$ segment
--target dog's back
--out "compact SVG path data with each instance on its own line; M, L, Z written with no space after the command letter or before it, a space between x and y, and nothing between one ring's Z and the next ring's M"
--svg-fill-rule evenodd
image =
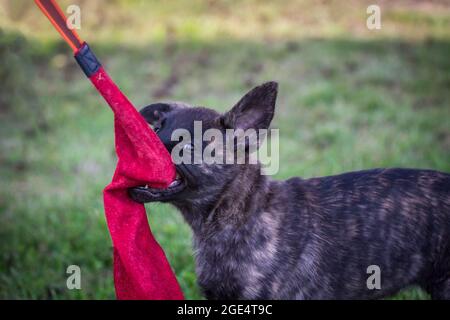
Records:
M348 173L334 176L304 180L294 178L285 182L283 187L289 189L282 225L280 252L280 277L285 284L279 298L292 298L295 291L298 298L376 298L392 294L410 284L419 284L426 288L434 298L450 298L450 175L434 171L403 169L377 169ZM367 280L373 272L378 272L381 280L380 288L368 289ZM291 247L295 247L298 254L292 254Z
M434 171L402 169L378 169L305 180L295 177L284 182L270 181L267 186L255 191L247 206L255 210L242 225L207 232L208 236L196 235L197 264L200 283L208 298L281 299L370 299L388 296L409 285L420 285L430 292L433 298L450 298L450 175ZM368 287L369 277L379 272L380 287ZM211 220L210 230L218 223Z

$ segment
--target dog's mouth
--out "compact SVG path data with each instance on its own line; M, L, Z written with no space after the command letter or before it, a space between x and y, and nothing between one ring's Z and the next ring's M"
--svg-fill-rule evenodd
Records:
M176 166L176 170L177 174L174 180L167 188L163 189L149 187L148 185L131 188L128 192L130 197L135 201L140 203L155 202L168 202L177 200L182 197L182 193L187 187L196 189L197 185L197 182L191 170L185 164L181 164Z
M143 203L145 202L160 201L165 201L172 200L174 196L181 192L187 187L187 181L182 173L178 169L177 171L176 177L170 185L165 189L152 188L147 185L134 188L134 195L132 196L133 200Z
M177 170L177 175L170 185L165 189L152 188L147 185L140 187L135 188L145 194L151 198L155 198L155 201L159 201L167 199L180 192L184 190L187 185L186 180Z

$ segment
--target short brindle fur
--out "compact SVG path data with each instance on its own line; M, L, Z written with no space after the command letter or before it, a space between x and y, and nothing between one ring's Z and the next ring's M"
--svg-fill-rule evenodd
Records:
M130 196L137 202L163 201L171 203L178 208L193 231L197 274L199 283L208 299L373 299L389 296L410 285L419 285L431 294L432 299L450 299L450 174L429 170L403 169L377 169L353 172L332 176L308 179L294 178L284 181L275 181L260 173L260 164L230 165L183 164L176 167L180 177L173 187L163 190L141 187L130 189ZM269 82L251 90L228 113L220 114L213 110L174 103L157 103L146 107L140 112L154 128L169 151L178 143L170 140L172 131L178 128L188 129L193 134L193 120L202 121L203 129L216 128L223 131L228 128L268 128L273 117L277 92L277 83ZM366 284L368 276L367 267L375 264L381 269L381 289L368 289Z

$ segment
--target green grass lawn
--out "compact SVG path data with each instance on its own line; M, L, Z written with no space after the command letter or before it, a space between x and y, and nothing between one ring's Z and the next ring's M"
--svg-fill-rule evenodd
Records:
M158 2L116 1L72 1L81 5L83 26L80 33L91 45L113 78L137 107L161 100L179 100L223 111L230 107L251 87L267 80L277 80L281 86L273 128L280 128L280 171L275 178L282 179L293 176L311 177L377 167L416 167L450 171L450 8L439 5L386 5L382 30L373 33L365 28L365 2L351 1L345 5L332 1L327 5L310 1L250 1L240 5L227 1ZM111 243L103 214L102 190L111 180L116 160L113 147L113 120L111 112L78 68L67 46L61 42L46 20L29 1L3 1L0 7L0 299L97 299L114 298ZM191 232L179 214L168 205L151 205L147 208L152 231L165 250L185 294L188 299L202 298L196 283L191 245ZM72 264L80 265L82 272L82 290L67 290L65 269ZM411 289L395 295L395 299L425 299L428 295L417 289Z

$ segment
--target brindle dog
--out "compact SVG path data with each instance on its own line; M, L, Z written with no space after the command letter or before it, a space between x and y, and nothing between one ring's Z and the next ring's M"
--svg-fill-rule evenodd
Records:
M178 177L168 189L163 190L141 187L130 189L130 196L140 203L157 201L168 202L178 208L193 231L196 266L199 284L208 299L373 299L389 296L410 285L419 285L431 294L432 299L450 299L450 174L429 170L405 169L375 169L310 179L292 178L285 181L275 181L261 174L261 164L207 164L177 164ZM255 88L245 95L230 111L222 114L210 109L174 103L156 103L143 108L141 113L152 126L169 151L179 142L171 140L171 133L178 128L188 129L193 135L193 121L202 121L203 129L215 128L223 131L228 128L255 129L268 128L273 117L278 84L269 82ZM368 289L367 281L371 275L367 268L374 265L379 267L382 288Z

